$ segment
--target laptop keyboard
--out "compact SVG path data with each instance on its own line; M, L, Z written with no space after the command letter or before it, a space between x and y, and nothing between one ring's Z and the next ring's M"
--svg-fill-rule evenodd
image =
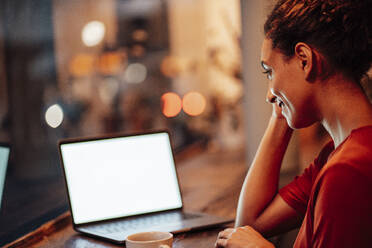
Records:
M195 218L200 216L196 214L181 213L179 212L171 212L169 213L164 213L153 215L138 217L131 219L120 220L108 223L92 225L86 228L93 231L99 232L103 234L120 232L125 230L138 229L142 227L146 227L157 226L162 224L166 224L179 223L180 221Z

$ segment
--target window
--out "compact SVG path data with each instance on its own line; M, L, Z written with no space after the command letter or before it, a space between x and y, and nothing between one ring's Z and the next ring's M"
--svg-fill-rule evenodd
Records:
M222 149L242 145L241 101L243 93L241 79L240 50L239 42L240 32L239 1L149 0L145 1L125 0L55 0L23 1L3 0L0 4L0 142L8 142L12 144L11 159L8 168L0 214L0 245L7 243L32 230L69 209L57 148L57 140L70 137L93 136L119 132L126 133L166 128L170 130L176 152L195 143L203 143L209 149Z

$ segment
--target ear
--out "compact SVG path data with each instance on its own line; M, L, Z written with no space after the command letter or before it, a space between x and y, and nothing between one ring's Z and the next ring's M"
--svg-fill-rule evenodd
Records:
M303 70L304 74L306 80L312 81L313 76L316 69L316 63L317 61L316 54L314 54L314 50L307 44L302 42L300 42L296 44L295 49L295 54L294 54L297 59L299 63L299 67Z

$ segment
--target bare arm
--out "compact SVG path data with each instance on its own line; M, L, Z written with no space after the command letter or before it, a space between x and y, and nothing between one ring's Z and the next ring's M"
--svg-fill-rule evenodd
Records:
M266 236L271 236L291 229L297 226L301 223L301 216L284 201L278 194L278 185L280 169L285 152L292 135L292 130L287 124L285 118L279 115L275 114L275 109L278 106L274 106L274 111L251 166L243 184L238 204L237 215L235 226L237 227L246 225L250 225L261 233Z

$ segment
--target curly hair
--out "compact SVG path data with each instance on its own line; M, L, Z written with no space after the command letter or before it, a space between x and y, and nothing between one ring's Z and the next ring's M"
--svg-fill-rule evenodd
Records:
M264 30L266 37L272 40L273 48L278 48L288 59L294 55L294 47L299 42L305 42L312 46L324 55L328 64L334 69L340 71L357 82L359 83L361 79L367 72L371 65L372 50L371 46L372 40L371 34L372 14L372 0L279 0L268 17L264 26Z

